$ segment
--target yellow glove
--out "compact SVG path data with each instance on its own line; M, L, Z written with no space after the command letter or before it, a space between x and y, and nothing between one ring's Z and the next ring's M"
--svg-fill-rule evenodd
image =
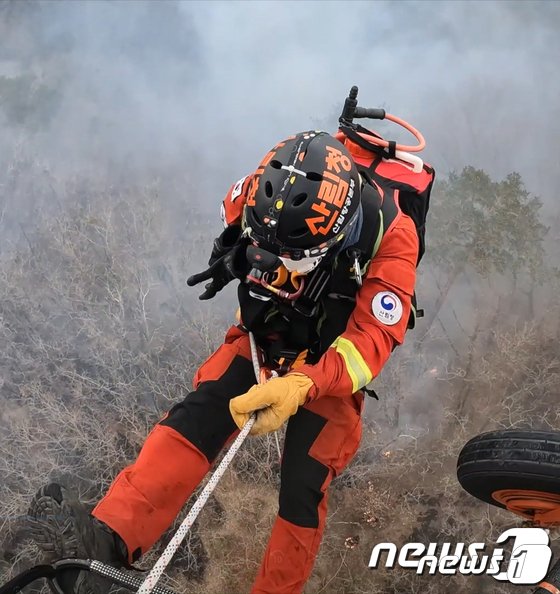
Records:
M263 434L279 429L286 420L297 411L298 407L304 403L313 382L309 377L303 374L290 373L285 376L271 379L265 383L253 386L248 392L230 400L230 412L239 429L243 427L254 411L258 411L256 420L250 432L253 435Z

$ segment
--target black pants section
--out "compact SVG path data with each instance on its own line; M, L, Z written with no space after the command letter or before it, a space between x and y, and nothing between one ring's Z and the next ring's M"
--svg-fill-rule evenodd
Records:
M321 490L322 485L327 477L328 470L325 465L311 457L308 452L326 423L326 419L319 415L304 408L300 408L296 414L290 418L287 429L281 468L281 483L279 501L279 516L285 520L302 527L317 528L319 524L318 507L324 495Z
M209 462L213 462L227 441L237 429L229 410L229 400L246 392L256 383L252 363L242 356L235 356L219 379L203 382L180 403L174 406L161 424L173 428L192 443L205 455ZM327 421L321 416L301 406L298 411L289 421L287 429L281 468L281 483L279 501L279 516L297 526L317 528L319 523L318 507L323 497L321 488L328 474L327 467L310 456L308 452Z
M173 428L192 443L205 455L210 463L214 460L229 438L237 428L231 416L229 409L229 401L233 398L242 394L249 390L256 382L252 362L241 356L236 356L220 378L216 380L202 382L195 391L189 393L185 399L170 410L168 415L160 424Z

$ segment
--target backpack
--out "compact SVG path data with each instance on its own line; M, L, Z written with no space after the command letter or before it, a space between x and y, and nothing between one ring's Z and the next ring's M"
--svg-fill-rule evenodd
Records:
M419 242L418 266L425 252L426 242L426 220L429 207L430 195L435 176L433 168L416 158L416 170L395 156L395 143L391 143L387 150L369 142L364 136L376 136L378 135L360 126L345 127L343 124L337 138L345 136L358 147L358 155L349 147L360 173L367 181L363 189L362 206L369 211L370 220L377 220L376 225L362 233L357 249L361 252L359 262L363 271L375 255L384 235L397 215L398 210L395 206L395 201L402 212L410 217L414 223ZM416 318L424 316L424 312L417 307L416 292L412 298L412 309L408 325L409 329L415 328ZM386 193L390 190L395 200L386 200L381 204L374 186Z
M373 160L369 165L364 161L358 164L358 168L361 174L373 185L377 184L382 188L389 188L398 191L398 204L401 210L413 220L419 238L419 254L417 262L417 267L425 252L425 226L429 207L430 195L435 177L435 171L430 165L423 163L421 172L415 172L401 161L395 158L394 143L389 143L394 148L383 149L367 141L363 134L371 136L378 135L360 126L353 128L347 128L341 125L341 134L373 156Z

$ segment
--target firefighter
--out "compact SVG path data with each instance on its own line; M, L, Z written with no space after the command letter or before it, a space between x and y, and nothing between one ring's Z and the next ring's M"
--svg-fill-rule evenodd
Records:
M402 343L414 311L412 306L420 242L414 221L399 208L398 190L374 181L370 165L378 158L349 141L343 142L324 132L310 131L296 134L274 147L264 158L255 172L233 185L222 204L223 232L215 241L207 270L188 279L190 285L207 282L201 299L209 299L235 278L238 282L238 323L230 328L222 345L202 364L194 376L193 391L171 409L149 434L136 461L118 475L90 515L62 486L51 484L40 490L33 502L30 511L37 534L58 532L59 556L80 556L126 565L134 562L159 539L207 473L224 446L256 411L253 435L276 431L287 422L282 461L278 514L251 594L300 594L312 570L324 530L329 484L352 460L360 444L364 389L379 373L395 347ZM249 332L253 335L271 379L258 385L253 370ZM417 191L429 192L434 173L427 167L413 180ZM401 164L401 175L413 176L409 168Z

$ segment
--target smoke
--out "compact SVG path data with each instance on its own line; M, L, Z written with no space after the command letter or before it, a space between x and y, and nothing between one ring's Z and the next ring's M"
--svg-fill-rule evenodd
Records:
M76 170L85 166L118 171L149 171L150 175L184 171L195 172L204 193L198 196L200 206L217 204L226 186L252 168L265 151L280 138L300 129L320 126L334 131L341 103L353 83L360 87L360 103L369 106L381 105L419 126L428 140L427 158L441 171L469 164L481 166L497 176L518 169L533 191L553 198L558 176L554 149L559 130L557 58L560 53L560 4L547 2L324 2L106 2L100 0L72 2L8 2L3 4L1 74L32 74L56 95L55 105L28 141L48 160Z
M4 131L0 140L0 160L7 162L22 147L60 179L77 175L105 177L113 185L141 184L160 179L160 197L172 212L201 212L218 227L219 202L230 184L253 169L264 153L281 138L308 127L335 130L342 103L352 85L359 85L361 106L382 106L420 128L428 142L425 157L440 174L472 164L499 178L513 170L521 173L530 191L542 197L547 215L559 216L556 194L560 181L556 144L560 134L560 78L556 69L560 52L560 3L551 2L274 2L114 1L36 2L17 0L0 3L0 122ZM400 129L372 124L387 136L406 139ZM24 89L25 101L12 101L9 94L16 84ZM211 249L209 235L200 252Z

